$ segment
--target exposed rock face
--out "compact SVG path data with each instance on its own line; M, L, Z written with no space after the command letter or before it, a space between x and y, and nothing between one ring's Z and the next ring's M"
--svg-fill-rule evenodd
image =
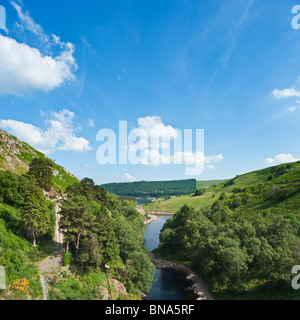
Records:
M187 288L193 291L197 297L197 300L214 300L214 299L208 288L206 284L196 273L185 266L174 262L165 260L158 257L152 253L150 253L150 257L152 262L158 270L159 269L171 269L182 272L186 274L186 279L192 282L193 283L192 287Z
M128 294L126 289L123 283L115 279L109 279L109 281L104 281L104 283L103 285L99 284L99 286L98 286L102 296L102 300L107 300L111 299L114 300L118 300L123 294L123 296ZM107 288L107 287L111 289L110 290L108 289Z
M109 300L109 293L108 289L100 285L99 286L99 290L101 294L102 298L102 300L106 301Z
M2 130L0 130L0 147L1 163L0 167L5 170L9 170L18 173L22 173L28 170L28 163L22 160L22 156L26 156L27 153L31 153L33 157L37 156L36 152L32 149L32 151L29 146L20 140L14 137Z

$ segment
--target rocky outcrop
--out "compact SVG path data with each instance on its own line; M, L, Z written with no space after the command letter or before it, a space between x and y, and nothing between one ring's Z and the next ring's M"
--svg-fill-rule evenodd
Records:
M176 263L171 261L168 261L156 256L155 254L151 253L150 252L150 257L152 262L158 270L159 269L170 269L178 271L183 273L186 274L186 280L190 281L194 284L187 289L194 291L192 292L197 296L196 300L214 300L214 299L207 286L205 282L193 271L187 267L181 264Z
M99 285L98 287L100 291L102 296L102 300L109 300L109 299L113 300L117 300L123 296L125 296L128 294L126 289L123 283L115 279L108 279L108 282L106 279L103 284L104 285L100 284Z

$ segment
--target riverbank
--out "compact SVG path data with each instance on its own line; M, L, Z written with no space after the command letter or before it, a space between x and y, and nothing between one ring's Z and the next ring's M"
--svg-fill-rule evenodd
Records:
M166 216L174 216L175 214L176 213L162 212L155 212L147 211L147 214L150 215Z
M151 215L147 215L151 218L148 220L147 220L144 222L146 226L150 224L155 221L159 220L161 219L157 216Z
M183 273L186 274L186 280L190 281L194 284L192 286L188 288L188 289L192 290L197 298L195 299L198 300L214 300L214 298L210 292L206 284L195 272L183 265L170 261L168 261L156 256L154 253L150 252L150 257L152 262L158 270L159 269L169 269L178 271Z
M136 209L138 212L144 216L148 215L149 219L144 222L146 226L150 224L155 221L159 220L160 218L157 216L147 212L142 208L144 207L136 207Z

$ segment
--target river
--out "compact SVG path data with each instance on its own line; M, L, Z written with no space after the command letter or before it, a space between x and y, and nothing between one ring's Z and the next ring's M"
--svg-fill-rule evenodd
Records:
M195 299L191 292L185 289L188 287L188 283L185 279L187 275L173 270L166 270L156 269L155 274L155 283L147 295L147 300L193 300ZM160 218L160 220L155 221L148 225L144 236L145 240L145 245L149 251L156 249L159 245L159 237L161 230L168 219L173 218L169 216L165 216Z

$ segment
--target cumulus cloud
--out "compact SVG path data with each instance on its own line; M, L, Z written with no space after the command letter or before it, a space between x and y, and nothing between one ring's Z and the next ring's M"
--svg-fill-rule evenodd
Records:
M199 150L193 152L184 150L182 145L183 137L182 133L171 126L164 124L161 118L157 116L150 116L138 119L139 126L132 131L133 133L132 140L130 139L128 148L131 153L141 152L139 160L141 164L149 166L160 166L166 164L182 164L186 166L198 166L202 164L210 165L211 163L220 162L223 158L222 154L205 157L204 153ZM174 143L174 150L172 155L171 153L171 144Z
M278 165L284 163L289 163L298 161L300 159L296 159L292 154L288 153L289 154L282 154L284 153L277 155L273 158L268 158L263 162L264 164L269 166L274 165Z
M27 12L23 13L21 6L11 1L12 6L16 9L20 20L19 27L28 30L37 36L41 43L41 48L34 48L27 44L17 42L15 39L0 35L0 95L10 94L19 95L23 95L35 90L39 90L47 92L61 86L68 81L74 81L76 78L74 74L78 67L73 54L75 49L73 44L63 42L55 35L48 36L44 31L40 25L36 24ZM54 56L49 49L51 47L57 47L60 52ZM44 48L47 54L41 53Z
M124 181L129 182L136 182L137 180L135 177L127 173L125 173L122 178Z
M281 99L295 97L300 97L300 91L296 91L295 88L291 88L282 90L275 89L272 93L272 95L277 99Z
M58 56L54 58L50 56L43 56L39 50L31 47L26 44L17 42L16 40L0 35L0 95L9 94L22 95L34 90L50 91L60 86L66 81L72 81L76 79L73 72L77 67L73 55L74 49L73 45L68 44L67 49Z
M59 112L52 112L49 120L46 121L47 129L44 131L41 129L30 124L13 120L0 120L0 127L3 129L8 131L20 139L26 142L38 150L48 155L56 150L55 149L76 152L87 152L91 149L89 141L82 137L76 137L73 121L75 115L74 113L66 109Z

